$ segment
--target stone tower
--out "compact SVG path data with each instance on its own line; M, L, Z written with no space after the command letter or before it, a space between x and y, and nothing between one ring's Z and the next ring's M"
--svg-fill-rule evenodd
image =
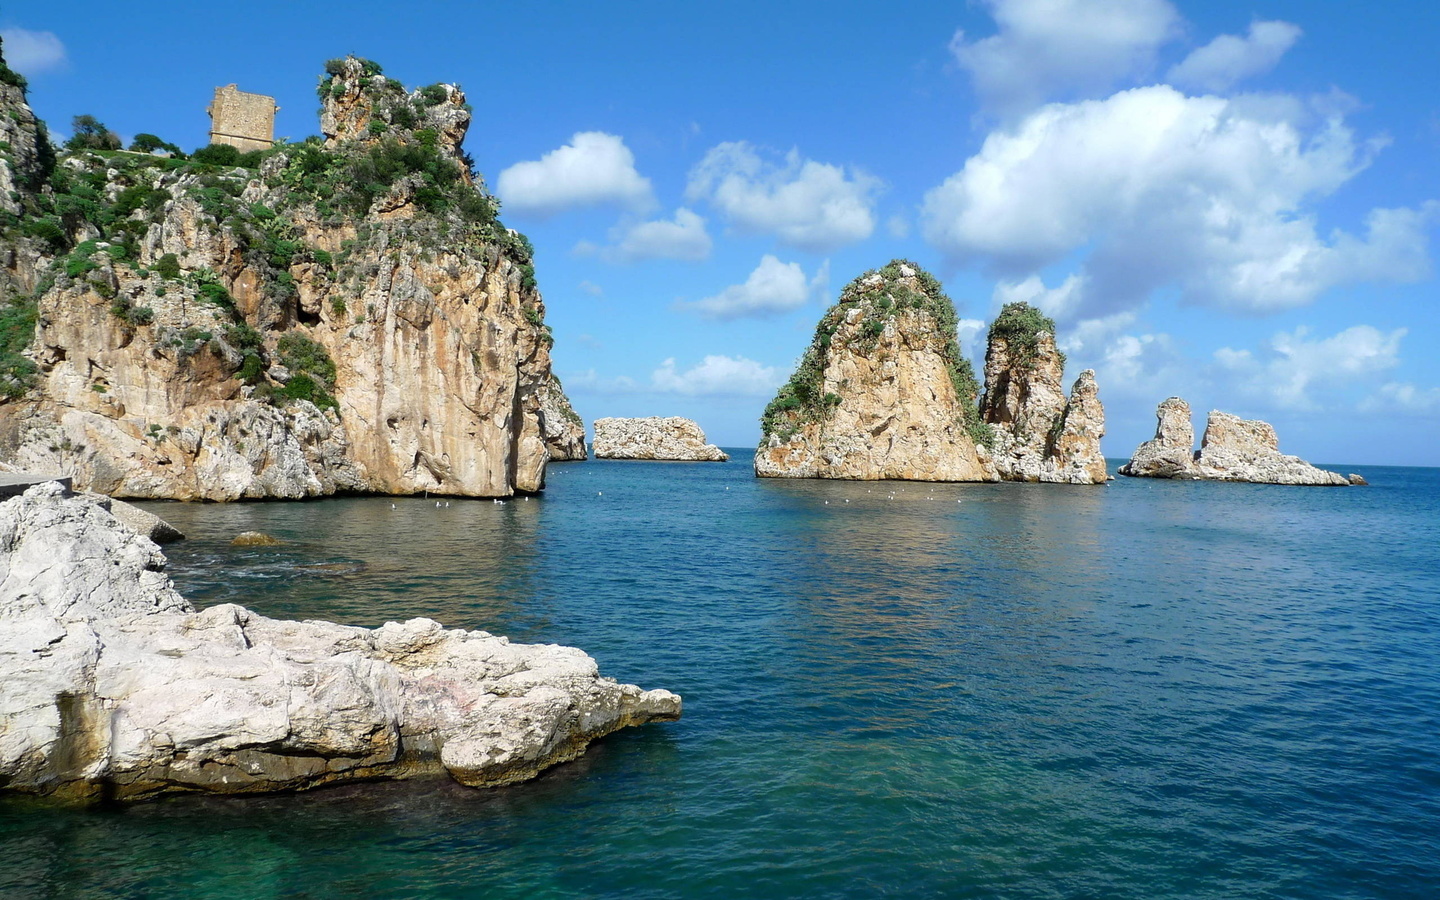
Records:
M233 146L244 152L267 149L274 144L273 133L275 112L279 109L273 97L240 91L234 83L223 87L217 87L211 105L206 109L212 120L210 139L211 144L225 144Z

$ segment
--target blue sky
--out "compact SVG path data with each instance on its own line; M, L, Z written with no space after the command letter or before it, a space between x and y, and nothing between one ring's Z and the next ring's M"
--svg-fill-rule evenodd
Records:
M277 132L297 140L318 130L313 89L325 59L355 52L407 84L460 83L476 110L466 147L503 203L502 218L531 237L555 343L555 367L581 415L689 415L723 446L754 445L760 411L807 344L816 319L848 280L895 257L910 257L939 275L960 311L966 353L982 355L983 326L1006 299L1029 299L1057 317L1071 378L1095 367L1108 417L1107 456L1126 456L1153 432L1156 403L1179 393L1198 413L1214 407L1275 423L1285 451L1326 463L1440 465L1440 336L1433 243L1440 226L1440 4L1191 0L979 0L944 3L382 3L217 5L83 2L0 5L7 58L31 79L31 104L61 137L75 114L92 113L126 138L145 130L190 149L205 143L209 94L223 83L278 97Z

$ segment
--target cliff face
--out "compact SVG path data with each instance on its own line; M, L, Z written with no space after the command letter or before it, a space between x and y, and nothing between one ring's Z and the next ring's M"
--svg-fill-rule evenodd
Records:
M972 433L977 426L974 373L958 349L954 308L932 276L908 262L897 261L853 280L824 315L795 375L768 406L762 420L762 439L754 460L757 476L938 481L994 481L996 474L977 451Z
M169 160L141 154L83 152L63 158L52 181L58 196L91 195L96 213L41 208L66 234L32 297L37 322L27 354L36 370L0 407L0 453L24 466L74 474L77 486L120 496L226 500L248 497L307 497L345 491L501 496L543 488L545 463L554 454L583 458L583 434L550 371L550 336L527 241L495 220L496 207L459 149L471 117L462 92L446 84L408 92L365 60L333 60L320 87L324 138L247 156Z
M1259 420L1247 420L1216 410L1209 413L1200 451L1192 452L1194 438L1189 406L1181 398L1173 397L1161 403L1157 411L1158 423L1156 437L1142 444L1119 472L1128 476L1320 486L1338 486L1366 483L1357 475L1346 476L1317 468L1297 457L1280 453L1277 433L1271 425Z
M680 417L660 417L626 418L607 417L595 420L594 452L597 459L663 460L676 461L727 461L729 457L719 447L707 443L704 432L694 421Z
M587 458L584 422L574 410L562 389L558 379L552 375L550 382L540 390L540 426L542 437L551 460L560 461L579 461Z
M1099 441L1104 434L1104 413L1092 369L1081 373L1067 398L1062 387L1065 359L1055 346L1054 323L1023 302L1007 305L989 331L985 368L985 391L980 404L980 418L993 429L989 457L1001 479L1015 481L1090 484L1103 483L1109 479Z

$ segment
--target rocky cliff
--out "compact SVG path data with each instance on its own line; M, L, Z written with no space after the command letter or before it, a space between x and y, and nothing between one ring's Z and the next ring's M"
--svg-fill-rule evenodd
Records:
M182 161L138 153L85 151L62 155L41 191L26 195L18 229L47 243L27 293L4 298L6 333L24 348L12 356L0 411L0 455L25 467L73 473L77 486L117 496L214 500L313 496L345 491L502 496L541 489L550 456L583 457L583 431L550 372L550 335L527 241L497 221L497 208L460 148L472 117L463 93L448 84L408 91L366 60L332 60L320 88L324 137L248 155L213 147Z
M1359 475L1346 476L1317 468L1297 457L1280 453L1275 429L1264 421L1243 419L1220 411L1210 411L1199 452L1192 450L1194 438L1190 407L1183 399L1172 396L1158 406L1156 436L1138 447L1131 459L1118 471L1126 476L1200 480L1233 481L1291 485L1336 486L1366 483Z
M1015 481L1087 484L1102 484L1109 478L1099 441L1104 434L1104 414L1093 370L1084 370L1074 383L1068 399L1062 388L1065 357L1055 346L1055 322L1024 302L1006 305L989 330L985 363L985 391L980 402L980 419L993 429L989 443L990 459L1001 479Z
M625 418L608 417L594 420L595 437L593 449L597 459L665 460L672 461L726 461L730 457L718 447L707 443L704 432L694 421L680 417L659 417Z
M126 800L174 792L249 793L445 773L472 787L512 783L579 755L591 741L618 728L680 717L681 698L664 690L645 691L599 676L595 661L574 647L514 644L485 632L446 629L430 619L415 619L374 629L269 619L230 603L197 612L172 588L159 547L120 525L109 513L51 483L0 504L0 709L0 789L80 800Z
M1061 386L1065 358L1055 348L1053 323L1023 303L1007 306L989 332L983 399L971 366L959 350L955 308L932 276L910 262L896 260L851 282L823 317L794 375L765 410L754 468L759 476L942 481L1035 481L1090 484L1108 480L1098 441L1104 432L1104 416L1092 370L1082 373L1067 399Z

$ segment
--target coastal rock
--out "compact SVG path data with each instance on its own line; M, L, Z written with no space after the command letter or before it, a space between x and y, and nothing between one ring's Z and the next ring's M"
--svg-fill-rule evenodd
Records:
M608 417L595 420L593 451L597 459L665 460L672 461L726 461L729 457L719 447L707 443L704 432L694 421L680 417L660 417L626 418Z
M239 534L229 542L232 546L243 547L257 547L278 546L282 544L280 540L263 532L255 531L247 531Z
M450 629L423 617L371 629L320 622L272 620L230 603L197 612L172 588L159 547L124 527L99 506L47 483L0 505L0 709L0 784L5 790L80 800L128 800L174 792L250 793L309 788L327 784L445 773L470 786L517 782L580 754L591 741L619 728L680 716L681 699L665 690L646 691L599 676L595 660L573 647L516 644L485 632Z
M897 479L924 481L997 481L996 469L977 450L973 435L980 424L975 405L977 390L973 371L957 345L955 309L934 278L910 262L896 260L851 282L821 320L795 374L768 405L762 418L762 438L755 455L755 473L762 477L805 477L870 480Z
M25 468L71 474L77 487L120 497L197 500L300 498L352 492L500 497L543 489L547 459L583 457L583 429L563 414L569 405L551 374L551 344L528 241L495 220L497 204L470 170L460 146L471 118L462 92L436 84L409 93L367 61L349 58L331 63L321 91L326 140L280 145L255 167L191 165L138 154L71 153L59 161L68 183L100 183L99 196L116 202L119 225L102 235L94 228L57 238L65 247L43 263L39 297L10 297L15 313L34 313L34 338L1 371L0 396L0 456Z
M168 543L183 540L186 536L172 525L158 516L123 501L99 494L83 492L84 498L110 513L124 526L158 544Z
M1130 461L1120 469L1121 474L1132 476L1313 486L1344 486L1354 483L1352 478L1317 468L1297 457L1280 453L1277 434L1272 426L1260 420L1247 420L1216 410L1209 412L1200 450L1192 454L1190 448L1193 441L1189 406L1182 399L1172 397L1163 402L1157 411L1158 423L1156 437L1140 446Z
M1054 322L1024 302L1007 304L989 330L985 367L985 391L980 402L980 418L993 429L989 458L1002 480L1097 485L1110 479L1099 443L1105 432L1104 415L1093 370L1082 371L1067 399L1062 386L1065 358L1055 346Z

